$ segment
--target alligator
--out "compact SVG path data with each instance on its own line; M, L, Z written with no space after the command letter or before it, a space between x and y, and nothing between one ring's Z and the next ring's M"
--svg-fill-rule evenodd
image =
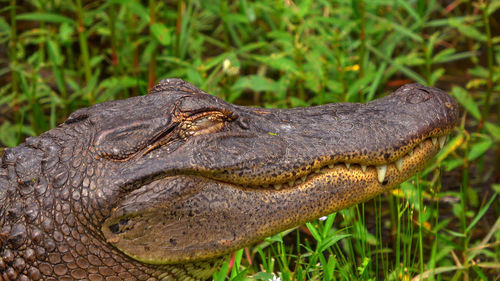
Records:
M458 104L442 90L415 84L406 85L386 97L363 104L344 103L291 109L269 109L232 105L180 79L163 79L147 95L107 102L74 111L63 124L36 137L27 138L22 145L4 150L0 163L0 280L204 280L210 277L231 252L279 232L364 201L396 186L424 167L442 147L458 120Z

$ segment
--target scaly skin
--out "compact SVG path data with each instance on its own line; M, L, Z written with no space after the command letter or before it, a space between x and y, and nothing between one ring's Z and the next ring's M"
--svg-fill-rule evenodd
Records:
M202 280L210 277L228 253L275 233L368 199L399 184L425 165L437 152L458 119L458 105L443 91L414 84L405 86L389 96L366 104L337 104L285 110L252 108L229 104L179 79L165 79L152 89L149 95L100 104L74 112L64 124L37 137L29 138L18 147L5 150L0 165L0 280Z

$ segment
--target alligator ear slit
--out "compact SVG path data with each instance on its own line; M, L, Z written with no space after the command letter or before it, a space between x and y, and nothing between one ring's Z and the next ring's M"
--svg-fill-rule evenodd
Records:
M75 117L73 113L64 123L65 124L70 124L80 122L85 120L89 118L89 116L87 113L83 113L81 114L77 114Z
M192 84L181 79L175 78L167 78L160 81L154 86L149 90L149 94L154 94L162 92L179 91L185 92L188 93L204 93L204 92Z
M117 234L121 231L119 231L119 226L116 222L115 224L113 224L108 227L111 232L115 234Z

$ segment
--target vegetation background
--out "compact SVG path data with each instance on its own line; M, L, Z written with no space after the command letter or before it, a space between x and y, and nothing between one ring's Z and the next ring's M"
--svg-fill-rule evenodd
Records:
M460 125L442 151L428 168L391 193L292 230L269 238L251 249L241 250L214 276L214 280L425 280L500 280L500 138L500 1L434 0L316 0L266 0L258 1L190 0L168 1L108 0L93 1L37 0L0 0L0 146L15 146L28 136L37 135L58 125L74 110L104 101L145 94L154 83L164 77L180 77L215 95L234 103L283 108L337 102L366 102L386 94L405 83L415 82L448 90L464 106Z

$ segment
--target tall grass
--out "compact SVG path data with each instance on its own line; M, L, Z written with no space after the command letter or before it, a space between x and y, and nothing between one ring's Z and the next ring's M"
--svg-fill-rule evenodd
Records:
M109 100L144 94L159 78L180 77L213 94L232 102L282 108L314 105L332 102L366 102L381 96L406 83L415 82L447 89L464 107L461 124L431 166L391 193L267 239L250 250L242 250L214 276L215 280L277 279L290 280L500 280L500 203L497 195L500 190L500 72L499 1L363 0L312 1L242 0L176 1L172 2L124 0L82 1L1 0L0 37L0 142L5 146L15 146L28 136L37 135L57 125L76 109Z

